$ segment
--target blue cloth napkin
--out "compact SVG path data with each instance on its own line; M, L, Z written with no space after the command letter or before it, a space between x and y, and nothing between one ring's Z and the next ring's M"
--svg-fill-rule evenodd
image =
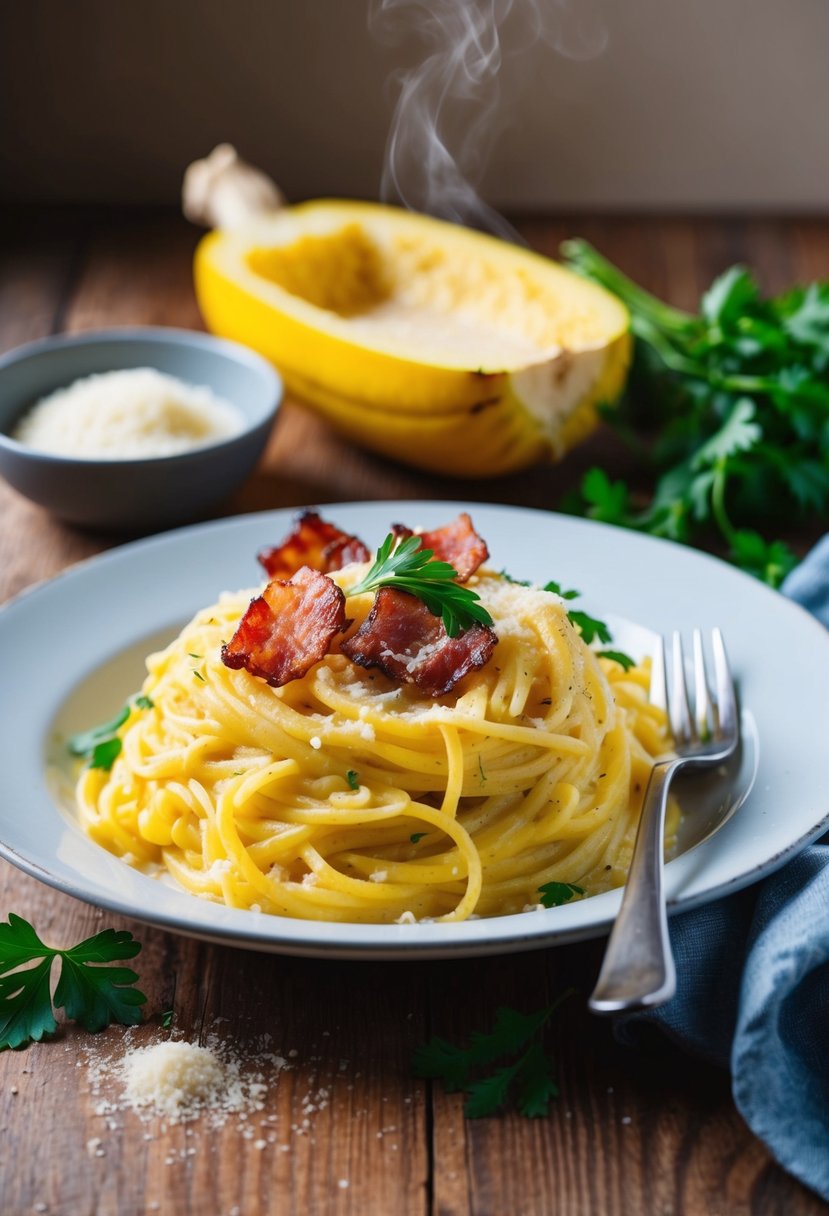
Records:
M619 1019L616 1037L633 1045L642 1041L644 1027L655 1025L686 1050L731 1069L733 1096L744 1119L784 1168L829 1202L829 836L810 846L770 878L731 897L670 919L670 934L677 965L677 996L663 1008ZM788 578L781 589L829 626L829 534Z

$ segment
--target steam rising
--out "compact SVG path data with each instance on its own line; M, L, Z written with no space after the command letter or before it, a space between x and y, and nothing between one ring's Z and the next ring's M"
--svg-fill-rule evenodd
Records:
M569 59L584 60L602 53L607 41L606 28L587 0L576 0L578 12L573 11L574 0L371 0L369 25L377 37L388 43L398 43L412 31L426 45L426 55L417 67L398 75L399 92L387 144L380 194L385 202L399 202L410 209L484 229L511 240L520 240L509 224L476 192L494 144L503 127L499 73L504 61L531 49L540 41Z

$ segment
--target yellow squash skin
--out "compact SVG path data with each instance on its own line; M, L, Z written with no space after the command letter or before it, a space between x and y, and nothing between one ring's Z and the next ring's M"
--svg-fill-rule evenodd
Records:
M595 429L597 404L613 402L623 386L630 357L629 317L618 300L541 256L451 224L381 205L322 200L284 209L239 231L216 231L203 239L196 252L194 271L198 300L207 325L215 333L245 343L270 359L280 370L290 392L325 416L343 435L379 453L426 470L464 477L496 476L561 456Z

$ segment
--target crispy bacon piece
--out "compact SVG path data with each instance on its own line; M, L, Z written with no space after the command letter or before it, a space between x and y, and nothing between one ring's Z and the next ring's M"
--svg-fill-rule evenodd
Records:
M433 614L420 599L408 593L389 587L381 587L371 611L355 634L341 645L341 650L355 663L367 668L376 667L392 678L417 685L421 690L434 697L450 692L465 675L484 666L491 656L498 639L491 628L475 624L454 638L448 636L441 619Z
M222 647L221 656L224 665L234 669L245 668L250 674L263 678L272 686L279 687L303 676L327 654L333 637L346 626L344 593L328 576L304 566L287 582L276 580L270 582L261 595L252 600L230 641Z
M469 515L463 512L453 521L437 529L418 534L421 542L420 549L432 549L435 559L447 562L458 571L458 581L465 582L490 555L485 541L476 532ZM401 524L396 524L391 527L395 536L399 541L414 534L411 529Z
M288 579L304 565L327 574L352 562L364 562L369 560L370 552L359 538L345 533L321 517L316 511L306 510L297 516L294 529L279 545L263 549L258 555L258 559L268 573L269 578Z
M414 531L406 525L399 523L393 523L390 527L390 531L397 543L414 535Z

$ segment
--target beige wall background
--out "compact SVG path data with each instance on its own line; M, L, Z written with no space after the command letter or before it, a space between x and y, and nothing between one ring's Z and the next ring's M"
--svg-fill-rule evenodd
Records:
M411 31L398 46L382 45L369 33L366 0L3 0L0 4L0 196L12 200L172 203L177 199L183 167L222 139L235 142L245 156L267 168L294 199L322 195L377 197L395 92L389 77L423 58L422 41ZM499 79L500 104L493 124L494 142L481 190L499 208L518 210L573 208L826 210L829 194L829 2L813 0L589 0L539 0L550 17L578 36L579 21L599 22L607 45L602 53L586 60L568 59L543 42L506 60Z

